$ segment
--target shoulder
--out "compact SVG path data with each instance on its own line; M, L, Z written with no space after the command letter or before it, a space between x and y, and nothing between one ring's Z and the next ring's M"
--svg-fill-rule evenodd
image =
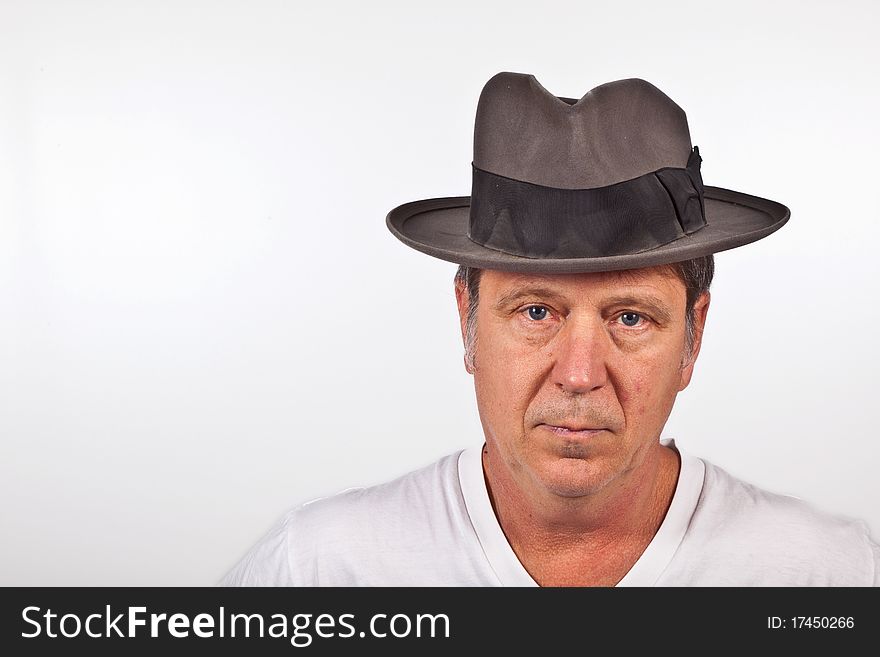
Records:
M460 451L446 456L423 467L407 473L390 481L367 487L350 488L331 496L311 500L297 507L301 522L315 520L322 524L333 519L350 515L360 518L363 512L374 509L379 509L387 511L400 510L415 506L422 506L435 502L447 492L451 485L457 486L458 478L458 458Z
M861 530L856 520L824 511L799 498L770 491L738 478L719 466L705 461L706 465L704 487L697 509L704 514L714 515L718 520L731 527L761 531L773 529L790 541L805 541L807 545L814 545L817 539L824 537L829 541L845 541L857 538Z
M700 552L692 567L714 569L722 583L734 583L738 585L806 585L827 586L872 585L876 576L877 545L871 539L864 521L823 511L802 499L769 491L735 477L722 468L704 460L706 466L704 485L686 537Z
M426 466L384 483L368 487L351 488L334 495L307 502L288 513L288 526L295 526L298 532L295 538L296 548L302 553L323 550L325 555L336 546L346 549L341 541L357 538L360 542L371 538L410 542L415 529L440 511L444 516L447 509L459 506L460 490L458 482L458 453L448 455Z
M443 534L442 523L458 524L464 507L458 480L458 451L388 482L373 486L350 488L330 496L314 499L290 509L220 582L221 586L305 586L326 584L355 585L363 582L345 580L348 576L356 578L371 569L363 567L367 561L381 559L382 555L401 554L415 555L432 545L432 534Z

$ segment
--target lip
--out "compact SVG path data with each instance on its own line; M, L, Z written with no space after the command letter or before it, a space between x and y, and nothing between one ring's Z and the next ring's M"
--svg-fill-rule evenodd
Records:
M603 428L591 428L587 427L579 428L542 424L541 426L557 435L567 437L582 437L594 435L606 430Z

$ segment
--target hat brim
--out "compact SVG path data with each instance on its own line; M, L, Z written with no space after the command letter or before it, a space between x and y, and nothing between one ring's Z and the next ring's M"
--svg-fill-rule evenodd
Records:
M395 236L410 247L446 261L475 267L517 272L548 273L576 273L619 270L653 266L686 260L737 247L762 239L782 227L791 215L789 209L778 202L718 187L704 186L705 227L662 246L632 254L565 259L524 257L484 247L468 238L470 196L450 197L419 200L396 207L386 216L386 225Z

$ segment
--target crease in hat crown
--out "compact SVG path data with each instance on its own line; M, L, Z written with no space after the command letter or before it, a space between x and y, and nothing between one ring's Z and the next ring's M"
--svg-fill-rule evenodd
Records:
M560 189L592 189L626 181L665 167L685 168L692 149L686 114L674 101L652 84L639 78L617 80L594 87L577 100L558 97L550 92L531 74L502 72L493 76L485 85L479 98L474 128L473 163L477 168L512 179Z
M552 95L532 74L500 72L487 81L479 95L474 129L471 196L435 197L406 202L388 211L385 223L391 233L409 247L438 258L469 266L520 272L580 273L638 268L686 260L746 245L774 233L788 221L791 211L781 203L734 190L704 185L700 171L701 153L692 145L685 112L661 90L641 78L629 78L600 84L576 99Z

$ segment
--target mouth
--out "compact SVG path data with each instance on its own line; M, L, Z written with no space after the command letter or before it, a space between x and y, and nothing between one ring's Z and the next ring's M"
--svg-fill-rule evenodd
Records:
M540 426L548 430L561 437L587 437L595 435L607 429L604 428L572 426L563 425L561 426L546 424L541 424Z

